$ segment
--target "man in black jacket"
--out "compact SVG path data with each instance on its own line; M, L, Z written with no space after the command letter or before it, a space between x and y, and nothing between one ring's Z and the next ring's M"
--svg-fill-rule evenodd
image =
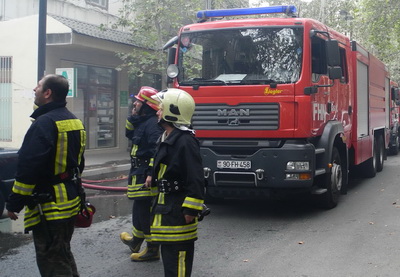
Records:
M150 236L150 211L152 199L158 192L155 188L151 189L150 187L153 159L158 140L162 132L162 128L157 124L158 120L156 114L158 110L158 105L157 101L151 98L159 91L151 87L143 86L135 97L136 99L132 113L126 120L126 137L131 140L132 144L130 156L131 156L131 167L129 175L127 197L133 200L132 213L132 236L127 232L123 232L119 235L123 243L129 246L133 253L138 253L142 243L146 239L146 248L138 254L131 255L131 260L136 262L156 260L159 260L159 246L151 243Z
M154 159L153 186L158 187L159 193L157 200L153 208L153 219L151 229L151 236L152 242L161 244L161 253L166 277L191 276L194 253L194 242L197 238L198 214L203 210L204 196L204 178L199 143L190 127L195 105L193 98L183 90L177 89L169 89L155 95L160 103L160 109L158 113L159 122L165 130Z
M26 134L21 149L20 147L15 182L7 204L8 216L13 220L19 219L17 214L25 207L24 224L26 232L32 230L36 254L36 260L41 276L79 276L74 258L70 248L70 243L74 230L74 221L81 208L80 187L76 180L84 168L84 155L86 135L82 122L73 115L66 107L66 98L69 88L68 81L61 75L46 75L39 82L35 90L35 103L38 107L31 116L34 120Z

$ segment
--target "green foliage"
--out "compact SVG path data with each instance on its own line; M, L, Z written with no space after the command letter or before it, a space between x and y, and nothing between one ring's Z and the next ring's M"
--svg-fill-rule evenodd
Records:
M379 1L371 0L359 0L360 4L359 10L357 12L358 24L363 27L359 29L360 37L363 38L362 44L375 55L387 64L390 70L392 78L398 82L400 82L400 30L400 16L399 12L400 6L400 1L396 0L383 0Z
M182 26L196 22L196 12L205 8L205 0L199 0L194 1L170 0L122 0L123 5L119 12L119 20L113 27L123 29L131 33L134 44L138 46L129 53L121 53L117 55L122 59L123 63L121 67L127 68L129 72L140 76L145 72L160 72L165 70L166 55L162 48L164 44L172 37L176 35L178 31ZM213 0L214 8L234 8L241 7L244 1L240 0L232 0L228 1L220 0Z
M335 1L325 0L312 0L307 2L300 0L288 0L284 1L276 0L260 0L259 3L267 3L270 5L277 5L286 4L295 5L299 11L301 17L313 18L320 21L338 31L347 35L353 40L358 42L388 66L393 80L400 82L400 12L400 0L339 0Z
M336 30L349 36L361 44L389 66L392 77L400 82L400 12L400 0L338 0L334 1L328 0L312 0L308 1L298 0L261 0L255 1L256 6L264 4L275 5L295 5L301 17L313 18L322 22ZM122 67L126 67L130 73L134 73L140 76L144 72L164 72L166 56L162 48L163 44L176 34L181 26L196 22L195 14L199 10L205 9L205 0L184 1L180 0L120 0L123 4L120 13L120 20L112 27L126 30L132 34L132 40L137 47L132 49L132 53L122 53L118 55L123 61ZM243 0L213 0L211 2L214 9L247 7L248 2Z

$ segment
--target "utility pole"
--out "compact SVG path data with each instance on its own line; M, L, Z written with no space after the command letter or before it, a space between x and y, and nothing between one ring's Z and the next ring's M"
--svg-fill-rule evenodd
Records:
M205 8L206 10L210 10L213 9L213 0L205 0Z
M47 7L47 0L39 0L39 12L38 33L38 61L37 74L37 78L38 82L45 74L46 56L46 29Z

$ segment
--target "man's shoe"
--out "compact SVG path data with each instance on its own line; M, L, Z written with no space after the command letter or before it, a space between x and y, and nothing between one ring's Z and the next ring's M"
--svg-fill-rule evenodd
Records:
M139 238L132 236L130 236L127 232L123 232L120 234L120 238L123 243L129 246L129 247L133 254L134 253L138 253L142 244L142 243L144 240L144 238Z
M159 245L150 244L148 243L146 247L143 251L139 253L135 253L131 254L131 260L136 262L149 261L153 261L158 260L160 259L159 246Z

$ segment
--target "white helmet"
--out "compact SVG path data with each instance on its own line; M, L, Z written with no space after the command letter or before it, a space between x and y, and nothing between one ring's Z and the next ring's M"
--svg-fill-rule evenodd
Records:
M195 108L195 104L194 100L191 95L181 89L169 88L158 93L151 98L153 98L160 102L162 109L162 117L165 121L180 125L184 125L188 126L191 125L191 121Z

